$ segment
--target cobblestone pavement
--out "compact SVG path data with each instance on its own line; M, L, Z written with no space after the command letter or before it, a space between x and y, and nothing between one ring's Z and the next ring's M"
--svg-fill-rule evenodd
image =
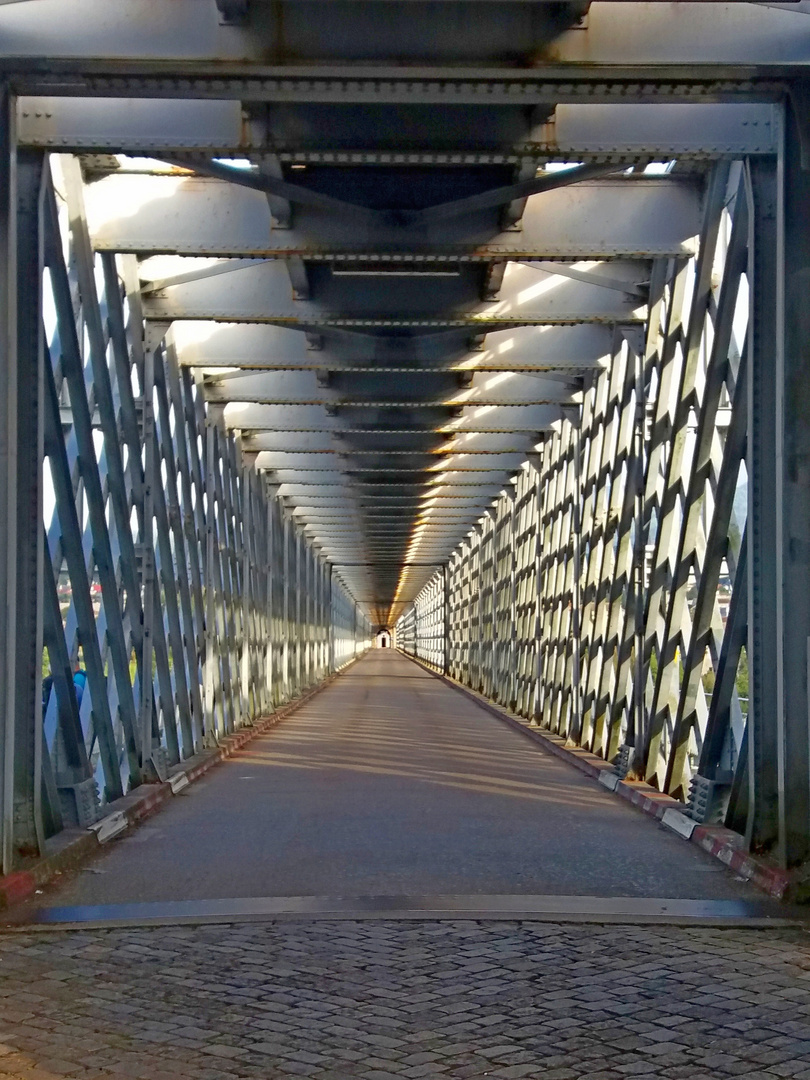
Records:
M312 1077L321 1080L466 1077L614 1080L810 1077L810 938L800 929L767 930L613 926L483 921L315 921L8 934L0 939L0 1079L53 1080L70 1077L98 1080L228 1080Z

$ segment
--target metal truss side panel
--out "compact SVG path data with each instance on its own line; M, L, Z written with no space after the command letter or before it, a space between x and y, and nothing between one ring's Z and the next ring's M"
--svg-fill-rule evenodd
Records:
M166 324L145 321L135 259L92 251L84 211L84 184L74 159L54 159L55 184L38 152L24 151L12 171L0 174L0 190L15 201L0 221L9 224L5 266L14 339L4 338L11 372L23 382L7 387L15 421L6 428L15 492L14 536L9 534L17 591L15 665L31 677L15 679L14 725L4 731L4 870L9 870L66 825L87 825L109 803L146 780L165 780L167 769L318 681L332 665L327 640L340 640L341 662L369 647L369 618L337 582L328 587L325 565L296 522L287 518L285 544L293 572L292 595L282 609L281 504L275 490L260 479L223 423L222 408L205 404L199 381L179 365ZM42 650L49 669L39 692Z
M744 528L746 395L744 346L749 314L750 282L746 280L748 225L740 164L716 166L708 191L700 246L696 259L665 258L652 265L648 325L616 325L609 365L585 378L581 398L546 432L541 446L453 553L447 568L450 596L445 628L451 675L540 726L603 757L623 775L644 777L685 800L702 778L732 797L728 821L736 826L745 807L745 670L742 654L745 590ZM397 646L435 665L435 585L438 573L397 624ZM722 818L728 799L712 810ZM764 767L776 774L774 757Z

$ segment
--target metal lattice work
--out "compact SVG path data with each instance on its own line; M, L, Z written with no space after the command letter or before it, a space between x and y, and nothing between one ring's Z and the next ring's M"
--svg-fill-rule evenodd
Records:
M398 626L399 646L549 730L610 760L627 759L640 777L685 800L693 777L733 773L739 762L744 720L740 696L745 680L736 598L742 587L741 546L745 525L747 475L744 461L746 417L744 368L748 325L748 201L744 166L719 164L707 179L700 244L695 258L659 260L651 265L647 327L616 326L606 369L586 380L579 405L572 406L450 559L447 608L440 605L444 571L438 571ZM448 662L430 645L439 613L446 615Z
M165 778L166 769L317 683L369 645L370 623L290 517L271 485L248 466L216 407L207 406L190 369L179 367L165 325L144 325L133 257L92 254L86 229L78 160L64 157L55 162L55 185L41 165L38 177L43 199L45 382L43 395L46 474L43 658L45 832L53 833L72 817L86 823L89 813L78 809L77 789L93 780L102 801L113 800L148 778Z
M428 583L422 591L417 601L396 625L396 643L405 651L424 660L438 669L444 667L447 638L445 631L446 573L442 568Z

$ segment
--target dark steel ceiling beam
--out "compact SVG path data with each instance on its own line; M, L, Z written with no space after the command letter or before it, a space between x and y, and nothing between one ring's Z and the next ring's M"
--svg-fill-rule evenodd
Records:
M380 214L375 210L321 193L264 172L255 172L251 169L242 169L215 161L162 155L162 159L169 164L199 175L211 177L285 199L291 202L314 207L332 212L351 215L370 222L380 221Z
M411 227L424 226L493 207L506 205L516 200L615 173L616 165L587 165L558 172L548 173L461 199L454 200L428 207L420 211L396 216L392 219Z

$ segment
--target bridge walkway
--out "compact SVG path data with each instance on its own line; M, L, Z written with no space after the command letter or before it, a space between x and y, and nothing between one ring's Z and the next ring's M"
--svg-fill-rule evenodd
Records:
M85 905L262 897L345 897L467 894L754 899L761 895L745 883L736 881L721 865L508 728L483 709L395 650L372 650L284 722L188 789L150 822L110 846L108 854L48 898L55 905Z

